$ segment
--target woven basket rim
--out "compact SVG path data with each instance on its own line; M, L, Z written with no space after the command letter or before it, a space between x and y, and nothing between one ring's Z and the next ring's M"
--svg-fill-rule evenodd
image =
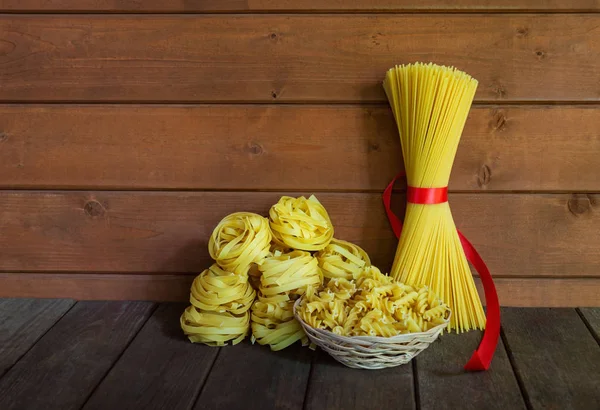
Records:
M424 332L416 332L387 337L377 336L347 336L339 335L328 330L315 328L304 321L298 313L297 309L304 296L300 296L294 304L293 309L294 316L302 326L331 339L331 338L348 343L354 343L361 342L383 344L397 343L410 341L420 336L424 335L428 336L440 332L442 328L447 327L449 323L452 312L448 311L447 317L445 318L444 323L438 325Z

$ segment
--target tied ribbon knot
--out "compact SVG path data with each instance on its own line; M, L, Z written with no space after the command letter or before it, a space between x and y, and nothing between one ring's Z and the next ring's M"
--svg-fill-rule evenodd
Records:
M485 263L475 248L461 232L457 230L459 237L467 259L473 266L478 273L483 286L486 302L486 327L481 341L477 349L464 367L466 371L480 371L489 369L500 335L500 307L497 293L493 279L490 272ZM407 202L418 204L437 204L447 202L448 187L434 188L423 188L407 186ZM394 213L391 208L391 199L394 183L400 178L405 176L405 172L400 172L390 183L384 191L383 196L384 207L395 236L399 239L402 229L402 222Z

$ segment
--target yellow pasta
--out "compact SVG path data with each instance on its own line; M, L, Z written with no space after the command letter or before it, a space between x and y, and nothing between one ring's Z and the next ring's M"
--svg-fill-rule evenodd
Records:
M256 294L249 280L248 273L255 264L260 263L268 253L272 236L267 219L257 214L242 212L238 212L227 216L220 221L209 240L209 253L216 263L195 278L190 291L190 306L185 310L180 319L181 326L190 341L204 343L210 345L221 346L229 342L236 345L247 336L250 328L250 310Z
M296 198L284 196L276 204L272 206L269 212L270 220L270 226L273 233L273 239L275 243L282 247L288 247L296 250L313 251L318 251L326 247L330 242L333 236L334 230L331 221L327 212L321 203L313 195L307 199L303 197Z
M447 187L451 169L462 131L477 87L477 81L466 74L453 68L417 63L412 65L396 66L388 71L383 85L398 127L407 178L409 187L428 188L440 188ZM460 331L485 327L485 318L482 305L447 202L432 204L418 204L408 202L404 222L391 272L393 278L410 285L426 285L446 302L452 311L450 328Z
M180 324L184 332L188 337L191 342L198 342L215 346L222 346L226 344L230 341L234 345L242 341L248 335L250 320L250 315L248 311L240 315L235 315L228 312L221 313L200 311L193 306L188 306L180 318Z
M298 312L303 321L315 328L325 329L344 336L373 336L388 337L406 333L426 331L445 322L450 310L428 287L415 288L392 280L389 276L382 274L375 266L367 266L354 279L334 278L320 289L312 287L307 288L306 293L300 304Z
M265 297L260 294L257 300L252 307L251 323L252 333L252 340L257 342L262 345L270 345L272 351L282 350L297 341L302 341L303 345L308 344L308 339L299 323L295 319L293 313L293 303L287 295L277 295L273 297Z
M259 267L261 273L260 282L260 293L266 296L272 296L278 294L287 294L302 295L308 285L319 285L322 281L322 273L317 261L310 253L302 251L293 251L288 253L282 254L277 253L270 257L265 258Z
M208 246L210 255L223 269L238 274L247 274L252 264L260 262L264 257L268 255L272 236L268 220L257 214L245 212L237 212L229 215L222 219L211 235Z
M197 308L205 311L228 312L235 314L240 314L246 312L250 307L256 295L248 280L247 276L234 274L223 270L216 263L196 277L192 285L190 299L191 304Z
M366 266L371 264L369 257L363 249L356 245L349 242L333 238L329 244L315 255L322 270L325 279L337 278L352 279L360 274Z
M293 314L293 306L295 299L314 286L320 286L323 278L322 273L315 258L310 253L302 251L294 251L286 253L277 252L273 255L265 258L259 267L261 273L258 299L253 303L251 319L252 340L262 345L270 345L272 350L280 350L299 340L306 345L309 341Z
M230 341L235 345L247 336L250 326L250 316L249 311L256 295L254 290L250 285L247 275L238 275L224 270L215 263L195 278L191 288L190 299L191 305L185 310L180 319L181 326L190 341L204 343L210 345L221 346Z

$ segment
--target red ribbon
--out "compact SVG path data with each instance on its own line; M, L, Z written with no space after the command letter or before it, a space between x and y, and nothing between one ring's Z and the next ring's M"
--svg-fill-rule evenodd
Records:
M436 188L423 188L407 186L407 202L418 204L435 204L447 202L448 198L448 187Z
M468 371L479 371L489 369L498 342L500 331L500 307L497 293L492 276L484 261L474 247L461 232L457 231L467 259L479 274L484 290L486 302L486 325L480 345L464 367ZM422 204L432 204L447 202L447 187L441 188L417 188L409 186L407 190L407 202ZM402 221L391 211L391 199L393 187L397 179L403 177L406 173L400 172L384 190L383 197L384 206L395 236L399 239L402 228Z

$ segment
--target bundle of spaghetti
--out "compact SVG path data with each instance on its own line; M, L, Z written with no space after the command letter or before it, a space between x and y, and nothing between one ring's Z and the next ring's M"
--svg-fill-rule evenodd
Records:
M429 64L416 64L397 66L388 71L383 85L392 109L398 127L409 189L408 196L420 188L446 189L459 141L478 83L470 76L454 68ZM394 279L414 286L427 285L448 304L452 312L450 327L458 332L485 327L485 318L482 305L454 223L448 202L444 200L413 203L409 199L394 262L390 273Z
M363 249L356 245L349 242L333 238L329 244L322 250L315 254L322 271L325 281L334 278L342 278L350 280L357 277L364 269L371 264L369 256Z
M286 196L281 197L279 201L271 207L269 212L270 220L270 226L273 233L273 241L280 246L299 250L312 251L318 251L326 247L332 239L334 231L331 221L327 212L323 206L313 194L307 199L304 197L295 198Z
M210 255L223 269L236 274L247 274L253 263L259 263L268 254L272 237L268 219L257 214L245 212L237 212L229 215L222 219L211 235L208 246Z
M323 278L317 260L308 252L295 250L287 253L276 251L274 255L266 258L258 267L261 273L258 298L253 304L251 317L252 339L262 345L270 345L272 350L281 350L299 340L305 345L309 342L301 326L294 317L293 310L293 305L296 298L304 294L307 290L321 285Z
M215 263L196 277L192 284L190 298L191 305L185 310L180 319L181 326L191 342L200 342L210 345L221 346L230 341L235 345L241 341L247 336L250 325L250 317L249 310L255 298L255 291L250 285L247 275L240 275L225 271Z
M353 280L338 278L331 279L322 289L309 288L301 302L298 311L300 318L313 328L324 329L343 336L372 336L389 337L407 333L423 332L446 322L450 309L426 286L417 288L394 281L388 276L383 274L373 265L362 270L360 274Z

